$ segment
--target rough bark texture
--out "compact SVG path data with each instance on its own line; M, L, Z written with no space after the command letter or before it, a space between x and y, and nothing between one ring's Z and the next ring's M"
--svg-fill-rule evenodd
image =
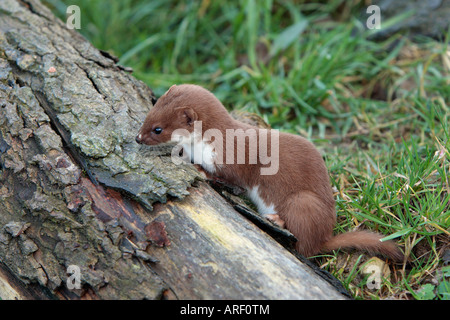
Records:
M206 183L200 182L197 170L192 165L176 165L171 162L169 149L138 146L133 139L154 99L150 88L131 76L108 55L97 50L76 32L69 30L36 0L1 0L0 8L0 297L4 299L62 298L139 299L181 298L188 299L252 299L345 298L331 284L240 214ZM67 269L71 264L80 267L82 289L69 290L66 286Z

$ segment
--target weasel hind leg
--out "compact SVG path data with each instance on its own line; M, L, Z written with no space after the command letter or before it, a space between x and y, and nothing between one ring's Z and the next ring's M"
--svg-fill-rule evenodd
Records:
M331 203L327 203L324 199L311 192L304 191L296 194L289 197L282 209L278 213L281 219L285 221L285 227L297 238L296 249L299 253L307 257L319 253L326 242L331 239L333 230L336 220L333 199Z

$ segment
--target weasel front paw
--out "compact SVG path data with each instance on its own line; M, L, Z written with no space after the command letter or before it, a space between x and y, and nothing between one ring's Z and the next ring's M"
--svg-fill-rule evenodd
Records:
M271 221L279 226L279 227L284 229L285 227L285 222L280 218L278 214L268 214L264 216L266 217L265 218Z

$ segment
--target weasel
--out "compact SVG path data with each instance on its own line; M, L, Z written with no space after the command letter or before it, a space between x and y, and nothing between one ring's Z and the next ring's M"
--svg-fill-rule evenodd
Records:
M136 138L136 143L154 145L176 140L181 144L186 155L192 161L196 160L208 174L246 189L249 197L255 204L260 214L287 229L297 238L296 249L299 253L307 257L341 248L353 248L382 254L396 261L403 261L403 254L393 241L380 241L382 235L367 231L355 231L333 236L333 231L336 221L335 203L325 163L315 146L305 138L296 135L254 127L233 119L222 104L211 92L197 85L185 84L173 86L160 98L149 112ZM261 154L265 146L269 149L262 157ZM246 151L243 157L234 151ZM263 174L264 168L270 173ZM258 156L253 158L254 150Z

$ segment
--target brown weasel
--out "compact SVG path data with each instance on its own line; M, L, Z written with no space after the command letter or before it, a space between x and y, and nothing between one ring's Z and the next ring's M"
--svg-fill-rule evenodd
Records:
M296 244L297 251L306 256L311 256L321 252L347 247L383 254L398 261L403 259L403 254L393 241L380 242L382 235L367 231L355 231L333 236L333 229L336 222L335 203L325 163L317 149L306 139L296 135L253 127L233 119L219 100L209 91L199 86L186 84L171 87L157 102L149 112L136 138L137 143L152 145L176 140L180 142L187 157L199 164L209 173L214 176L246 189L250 198L255 204L262 215L290 231L298 240Z

